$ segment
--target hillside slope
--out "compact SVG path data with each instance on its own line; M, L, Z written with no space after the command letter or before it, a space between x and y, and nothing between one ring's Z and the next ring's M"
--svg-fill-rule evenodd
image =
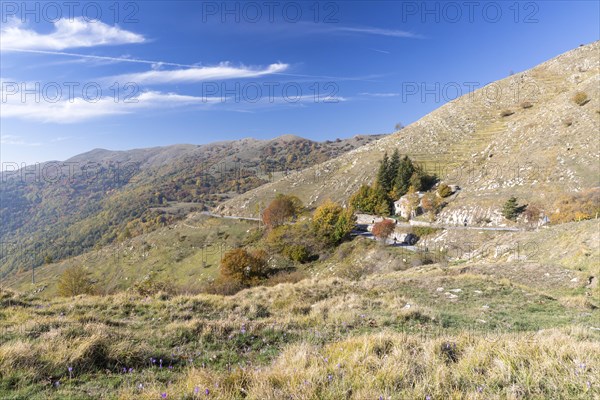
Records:
M261 185L282 175L289 169L300 169L324 161L376 139L382 136L357 136L353 138L320 143L290 135L286 135L270 140L246 139L202 145L181 145L124 151L93 150L62 162L50 162L15 171L4 172L1 176L0 197L0 276L19 269L28 269L48 261L64 259L81 253L89 249L148 232L182 218L191 210L210 207L229 197Z
M561 194L599 186L600 143L597 136L600 129L599 87L600 83L600 41L575 49L528 70L493 83L448 103L400 131L341 156L246 193L226 202L218 207L219 212L235 215L251 215L259 202L266 202L277 193L285 192L299 196L306 204L315 205L327 198L344 202L364 183L373 182L382 154L397 148L444 181L461 186L460 202L455 202L445 209L440 218L446 222L467 219L471 222L477 217L496 217L502 203L511 195L548 206ZM573 97L580 92L586 93L587 99L583 105L576 104Z

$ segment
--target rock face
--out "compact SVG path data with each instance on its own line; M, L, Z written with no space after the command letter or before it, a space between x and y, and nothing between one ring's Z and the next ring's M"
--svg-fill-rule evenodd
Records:
M295 194L311 208L328 198L344 203L362 184L374 181L379 161L386 150L389 154L395 147L443 180L457 185L462 189L440 216L447 224L456 221L474 223L476 218L490 219L492 223L501 223L498 211L507 198L514 195L525 203L532 201L547 207L559 195L600 185L597 169L600 157L597 133L600 129L600 105L597 88L600 83L600 41L570 51L529 70L495 82L446 104L402 130L331 160L295 173L226 202L222 206L222 211L234 215L249 215L258 202L267 202L280 192ZM578 92L585 92L590 100L582 106L572 100Z

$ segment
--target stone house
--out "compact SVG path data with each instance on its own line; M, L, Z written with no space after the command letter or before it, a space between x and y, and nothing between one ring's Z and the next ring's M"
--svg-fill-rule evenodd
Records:
M422 192L417 192L419 200L419 204L415 210L410 210L410 202L408 196L410 195L405 195L393 203L394 205L394 211L395 215L401 216L402 218L409 219L410 217L414 217L422 213L421 203L423 196L426 194Z

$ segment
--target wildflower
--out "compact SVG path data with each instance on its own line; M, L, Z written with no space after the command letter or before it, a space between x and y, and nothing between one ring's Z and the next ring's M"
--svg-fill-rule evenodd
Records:
M199 388L197 385L194 389L194 394L198 394L199 392Z
M169 370L172 370L173 368L172 364L171 366L170 364L168 367Z
M131 373L133 372L133 368L129 368L128 372Z
M210 393L210 390L208 389L209 388L205 389L205 394L207 397Z
M425 399L426 400L431 400L431 396L427 395Z
M126 373L127 371L127 370L124 366L123 368L123 373Z
M328 380L330 381L334 378L333 377L330 373L328 376Z
M166 399L167 397L167 393L165 392L166 393L161 393L161 398Z
M60 385L60 382L58 381L57 380L54 384L54 385L57 389Z
M591 387L591 382L589 381L586 382L588 389L592 388Z
M138 389L141 390L143 389L143 384L140 383L138 386Z
M478 386L477 388L477 392L481 393L483 391L483 387L482 386Z

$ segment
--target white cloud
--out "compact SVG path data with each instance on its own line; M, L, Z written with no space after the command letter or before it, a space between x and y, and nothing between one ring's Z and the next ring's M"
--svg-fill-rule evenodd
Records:
M222 63L216 66L169 70L153 70L145 72L122 75L114 78L124 82L134 82L137 84L154 84L177 83L188 83L215 80L220 80L240 78L251 78L280 73L288 69L288 64L279 63L271 64L267 68L261 69L251 68L243 66L239 67L234 67L227 63Z
M0 137L0 144L5 145L27 146L38 146L42 145L42 143L36 142L28 142L23 139L19 136L13 135L3 135L1 136Z
M396 97L400 95L400 93L392 93L394 92L386 93L378 93L364 92L359 94L362 96L375 97Z
M42 34L30 29L26 28L20 20L14 19L4 25L0 31L0 47L2 51L27 50L61 50L71 48L77 48L134 43L141 43L146 40L142 35L127 31L115 26L110 26L99 21L87 21L82 18L75 18L71 19L61 19L54 23L54 30L46 34Z
M402 38L423 38L423 36L418 34L413 33L408 31L388 29L377 28L373 27L358 27L340 26L332 27L332 31L342 32L346 32L364 34L384 36Z
M163 109L169 107L197 105L209 105L219 102L220 98L190 96L149 91L142 93L128 101L116 101L111 97L104 97L94 102L80 97L61 100L54 103L46 101L34 102L21 102L19 97L8 97L6 102L2 103L2 118L12 118L64 124L75 123L106 116L129 114L141 109Z

